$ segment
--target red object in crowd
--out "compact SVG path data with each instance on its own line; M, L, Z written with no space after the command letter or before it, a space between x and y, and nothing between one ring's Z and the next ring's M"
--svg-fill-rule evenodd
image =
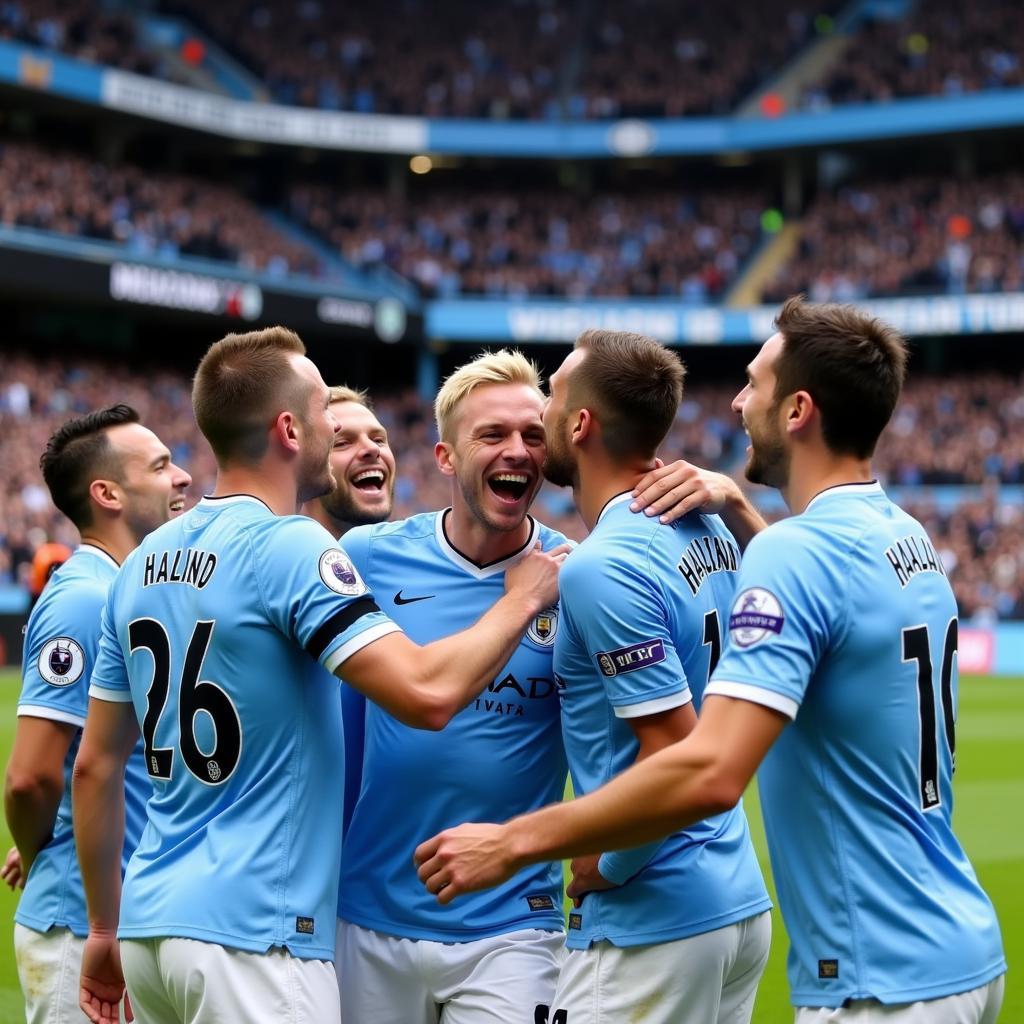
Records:
M205 58L206 53L205 44L199 39L191 37L183 42L181 46L180 55L185 62L193 66L198 66L202 64Z
M786 102L783 96L775 92L768 92L763 95L760 100L760 108L761 112L765 117L772 118L778 117L785 113L786 109Z
M959 239L966 238L972 233L972 226L971 221L967 216L960 214L955 214L950 216L947 222L947 232L952 238Z
M47 542L37 548L33 557L29 581L30 594L35 598L40 595L45 585L54 571L70 557L72 553L70 548L63 544L54 542Z

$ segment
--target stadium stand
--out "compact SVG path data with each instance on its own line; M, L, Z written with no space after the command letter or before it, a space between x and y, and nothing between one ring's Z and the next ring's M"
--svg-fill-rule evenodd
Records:
M841 59L830 67L826 76L803 91L802 104L805 108L822 109L848 103L881 102L912 96L951 96L1024 85L1024 10L1003 0L985 0L967 5L954 0L930 0L916 5L907 16L894 21L870 20L850 42Z
M51 150L20 142L0 143L0 223L101 240L118 244L137 255L196 256L278 276L294 273L318 276L322 270L316 254L276 230L254 205L234 190L191 176L152 172L123 162L114 165L67 151Z
M951 575L964 618L1024 618L1024 506L998 501L997 483L1024 484L1024 378L990 373L953 378L920 377L909 384L892 424L883 436L875 469L890 485L986 485L988 492L980 497L939 504L923 486L912 506L935 540ZM49 433L66 418L104 405L112 394L137 408L143 419L169 445L174 460L193 475L192 502L211 487L214 474L213 458L191 415L189 382L185 375L169 369L131 370L121 363L81 359L70 363L25 354L0 356L0 556L0 583L27 583L35 550L48 541L75 545L75 532L50 504L39 473L38 456ZM394 516L398 518L448 504L450 482L437 471L433 455L435 431L431 406L410 389L376 399L375 411L386 428L399 465ZM720 471L740 471L747 439L730 407L734 386L696 384L689 389L663 452L667 458L685 457ZM546 523L578 539L583 527L573 510L569 493L549 488L540 495L536 512Z
M878 177L845 183L833 193L824 193L812 204L800 227L802 231L796 258L784 265L763 292L763 301L774 302L801 290L817 301L849 301L865 297L923 294L1014 292L1024 288L1024 176L1015 170L1002 173L961 179L941 175Z
M351 263L364 269L383 264L415 282L426 296L667 296L698 302L718 300L732 282L761 237L760 219L769 193L755 190L647 190L637 194L602 190L594 196L547 190L493 192L488 189L437 189L403 198L379 191L358 190L343 192L324 186L309 185L293 188L288 203L291 214L334 246Z
M108 10L88 0L6 0L0 7L0 39L26 43L46 50L63 52L88 62L116 67L139 74L165 78L172 77L170 68L160 62L154 53L138 40L135 19L126 13Z

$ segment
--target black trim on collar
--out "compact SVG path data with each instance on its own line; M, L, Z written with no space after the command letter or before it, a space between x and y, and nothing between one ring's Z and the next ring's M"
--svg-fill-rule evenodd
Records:
M441 528L445 541L454 552L477 569L483 570L516 557L528 548L536 532L536 522L531 515L527 514L526 518L531 524L527 539L519 549L485 563L481 563L471 558L459 549L452 541L446 530L446 518L453 509L449 508L441 512Z

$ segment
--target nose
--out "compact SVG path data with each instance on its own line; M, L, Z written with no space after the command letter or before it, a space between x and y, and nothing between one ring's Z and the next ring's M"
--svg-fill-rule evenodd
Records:
M745 385L741 390L734 398L731 404L732 411L738 414L741 414L747 395L749 389L749 385Z
M191 486L192 480L191 475L186 471L175 464L172 464L172 474L173 486L184 490Z
M504 452L504 456L511 460L520 461L525 460L528 456L528 450L524 439L521 433L517 431L509 435Z

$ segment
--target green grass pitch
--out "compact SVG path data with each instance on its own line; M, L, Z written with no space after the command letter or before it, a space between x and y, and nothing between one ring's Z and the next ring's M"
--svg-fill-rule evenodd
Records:
M978 872L999 913L1010 967L1006 998L1001 1018L1006 1023L1024 1021L1024 983L1017 972L1024 958L1024 819L1020 815L1024 800L1024 679L985 679L966 677L961 679L958 731L955 824ZM787 1001L784 965L786 942L780 918L775 912L772 956L760 987L753 1024L791 1024L793 1017ZM12 948L12 919L17 897L0 885L0 919L7 923L0 930L0 1024L13 1024L24 1019ZM0 755L5 766L12 741L19 683L16 671L4 670L0 672ZM752 791L746 802L759 854L767 865L756 795ZM11 842L5 826L0 822L0 855L5 853Z

